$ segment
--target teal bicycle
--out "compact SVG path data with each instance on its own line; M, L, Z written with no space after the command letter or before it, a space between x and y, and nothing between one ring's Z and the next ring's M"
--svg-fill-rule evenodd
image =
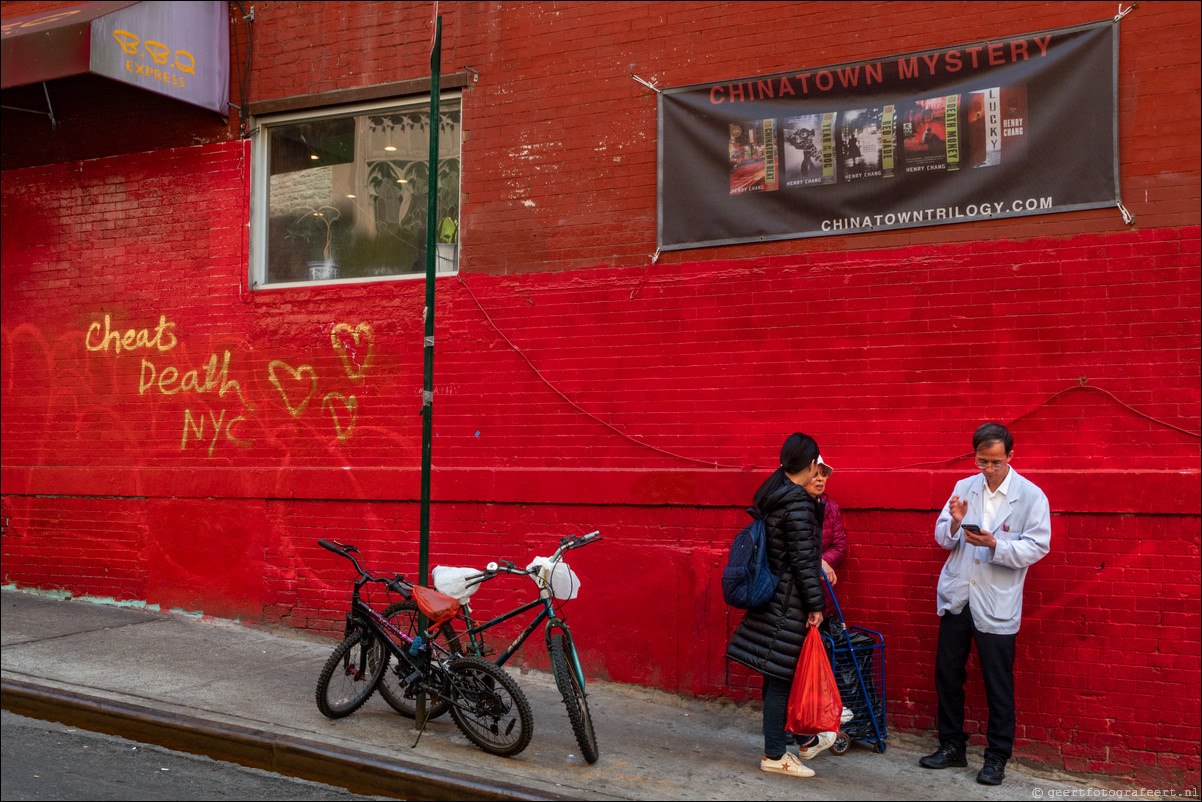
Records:
M602 540L597 531L585 535L563 538L553 556L536 560L524 570L509 561L490 562L483 572L463 576L460 588L439 587L441 591L457 597L462 592L504 574L530 577L538 589L538 597L488 621L479 623L473 619L466 604L451 622L462 622L464 631L456 632L449 622L438 628L446 649L453 654L465 653L488 659L499 667L504 665L521 647L540 624L545 624L544 639L549 655L555 680L566 707L570 723L584 758L590 765L599 759L599 751L588 703L584 676L570 630L560 613L558 603L574 597L578 588L575 576L562 559L567 552ZM534 610L538 611L523 632L498 656L486 645L482 636L488 629ZM414 601L401 601L389 607L383 615L409 632L416 627L417 610ZM414 709L411 699L405 701L403 692L390 686L393 678L385 677L380 686L382 693L392 706L404 715L413 717ZM431 710L431 716L443 711Z

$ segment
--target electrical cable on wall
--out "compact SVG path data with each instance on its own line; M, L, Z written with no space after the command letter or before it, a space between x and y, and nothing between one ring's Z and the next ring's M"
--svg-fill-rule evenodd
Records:
M658 246L655 252L651 257L651 260L642 277L630 294L627 300L633 300L641 291L649 276L651 271L658 261L661 252Z
M233 40L235 63L237 67L237 82L239 90L239 101L241 105L229 104L238 110L240 119L239 124L241 137L246 138L249 133L249 123L247 111L249 91L250 74L253 63L253 39L252 24L254 20L254 10L253 5L248 12L240 0L235 0L238 10L242 15L244 26L246 43L246 52L245 59L240 58L235 26Z
M463 277L457 273L456 279L467 292L489 325L506 344L520 356L539 380L574 409L619 436L639 446L672 458L709 467L737 470L774 470L776 465L736 466L684 456L652 445L637 439L594 414L584 409L543 375L524 352L506 336L493 320ZM1202 432L1193 432L1153 417L1120 400L1112 393L1102 388L1086 384L1087 379L1083 376L1076 384L1055 392L1031 409L1010 420L1006 426L1010 426L1042 409L1060 396L1074 391L1087 390L1101 392L1132 413L1151 422L1196 438L1202 438ZM864 471L896 471L914 468L946 465L973 456L971 452L942 460L881 468L845 468L843 472Z
M623 438L635 444L665 456L715 468L738 468L738 466L727 465L688 457L664 450L641 441L624 432L615 426L584 409L548 380L519 347L514 344L497 326L461 275L456 275L457 280L466 290L488 323L501 339L522 358L538 379L574 409Z

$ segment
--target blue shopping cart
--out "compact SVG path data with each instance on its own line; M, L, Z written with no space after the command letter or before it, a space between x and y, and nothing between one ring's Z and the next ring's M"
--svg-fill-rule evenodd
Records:
M846 625L834 591L824 575L824 581L835 607L836 617L821 634L844 706L853 712L853 717L843 726L830 750L833 754L840 755L847 751L852 741L872 743L877 753L884 753L886 733L886 695L883 635L865 628Z

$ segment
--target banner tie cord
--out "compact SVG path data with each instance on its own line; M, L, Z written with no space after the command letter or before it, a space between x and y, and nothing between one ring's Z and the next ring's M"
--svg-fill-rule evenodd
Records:
M649 88L657 94L661 94L663 92L652 83L647 81L636 75L630 72L630 77Z
M1116 201L1117 206L1122 214L1124 222L1128 225L1134 224L1133 223L1134 218L1121 202L1122 201Z
M1134 9L1138 8L1138 3L1134 3L1124 11L1121 2L1118 7L1118 12L1114 19L1115 23L1119 21Z

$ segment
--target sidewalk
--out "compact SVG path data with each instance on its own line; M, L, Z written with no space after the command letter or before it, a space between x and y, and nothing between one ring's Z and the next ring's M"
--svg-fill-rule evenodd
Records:
M1055 789L1088 789L1090 778L1042 777L1020 766L1008 766L1006 784L992 788L975 783L981 755L970 755L970 768L931 772L916 763L933 745L926 739L890 734L886 753L877 755L868 745L854 744L843 757L825 754L808 763L818 776L804 781L765 773L757 769L762 746L759 711L749 706L683 700L665 693L610 683L591 683L587 689L602 758L591 767L581 759L554 681L543 672L511 670L531 702L535 723L534 739L524 752L511 760L490 755L467 743L447 716L431 722L415 748L412 722L395 714L377 694L352 716L334 722L320 715L314 700L314 684L333 643L303 634L76 601L63 601L6 589L1 595L3 707L14 712L68 723L370 793L415 799L766 800L827 799L1031 799Z

